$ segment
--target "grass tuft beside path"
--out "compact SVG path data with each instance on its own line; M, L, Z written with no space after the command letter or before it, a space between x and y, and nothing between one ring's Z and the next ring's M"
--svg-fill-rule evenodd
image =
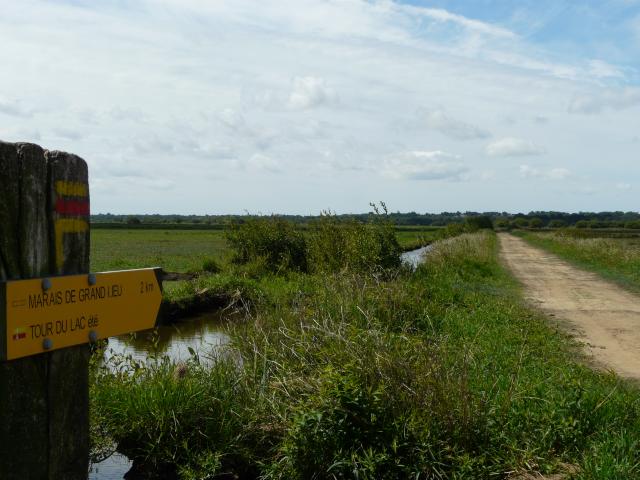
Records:
M561 231L550 233L516 232L516 234L532 245L542 248L578 266L592 271L629 289L640 292L640 240L631 238L577 238L560 230Z

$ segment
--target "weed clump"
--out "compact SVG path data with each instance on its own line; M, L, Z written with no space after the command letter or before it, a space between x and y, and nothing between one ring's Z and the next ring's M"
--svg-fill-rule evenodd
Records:
M212 258L209 258L204 260L202 266L202 270L205 272L215 274L215 273L219 273L223 270L222 269L220 265L216 259Z

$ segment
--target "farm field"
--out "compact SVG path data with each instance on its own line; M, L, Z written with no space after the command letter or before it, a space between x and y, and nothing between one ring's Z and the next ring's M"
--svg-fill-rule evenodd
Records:
M112 439L129 458L143 459L153 469L173 465L183 478L202 478L213 473L231 472L241 478L309 478L317 472L329 472L337 478L511 478L515 475L560 473L576 479L637 478L640 473L640 395L636 386L614 375L594 371L580 362L578 343L549 323L547 318L524 303L519 285L498 260L498 241L495 234L484 230L436 242L427 262L413 273L406 268L386 272L351 269L328 272L322 264L313 265L310 273L288 270L268 271L263 264L227 265L222 273L208 276L202 287L233 291L242 299L244 318L235 317L225 330L232 340L227 355L218 355L215 364L201 364L197 356L180 366L160 358L146 365L136 364L131 375L120 369L93 369L91 393L94 430Z
M201 272L204 260L213 259L222 264L230 257L223 230L135 229L92 229L91 236L91 271L100 271L161 266L167 271L184 272ZM406 250L417 248L433 241L442 229L438 227L421 227L396 227L396 235L401 247Z
M530 232L517 232L516 234L531 244L544 249L580 267L590 270L635 292L640 292L640 239L636 237L624 238L612 238L605 232L603 237L596 237L592 232L589 238L580 238L571 233L560 230L552 233Z
M403 250L417 249L438 239L444 229L440 227L410 226L398 226L396 229L396 236Z
M227 253L226 243L223 232L219 230L179 230L175 229L161 230L119 229L94 229L91 233L91 271L100 271L161 266L167 271L185 272L201 270L204 261L212 258L218 261L224 260Z

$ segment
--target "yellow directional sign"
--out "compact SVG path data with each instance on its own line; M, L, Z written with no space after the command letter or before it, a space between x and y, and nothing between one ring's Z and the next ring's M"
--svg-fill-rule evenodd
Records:
M0 337L3 344L0 349L0 359L7 360L33 355L47 351L95 341L100 339L155 327L161 301L161 284L158 280L159 269L131 270L25 280L9 281L3 284L0 293L6 327Z

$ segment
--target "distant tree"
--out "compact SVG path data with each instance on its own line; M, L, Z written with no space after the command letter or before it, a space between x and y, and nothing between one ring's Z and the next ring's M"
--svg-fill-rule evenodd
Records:
M566 226L566 222L564 220L558 219L553 219L555 220L551 220L548 225L551 228L562 228Z
M526 218L520 217L516 217L512 222L513 225L518 228L525 228L529 226L529 222Z
M638 220L634 221L629 221L625 223L624 227L628 229L640 229L640 221Z
M127 218L126 223L130 225L137 225L141 224L141 220L137 217L132 216Z
M479 216L470 216L465 219L465 224L473 230L486 229L493 229L493 224L489 216L483 216L477 215Z
M588 228L589 226L589 221L585 220L580 220L575 223L575 227L578 228Z
M539 229L537 228L542 228L544 224L543 220L538 217L534 217L529 220L529 227Z

